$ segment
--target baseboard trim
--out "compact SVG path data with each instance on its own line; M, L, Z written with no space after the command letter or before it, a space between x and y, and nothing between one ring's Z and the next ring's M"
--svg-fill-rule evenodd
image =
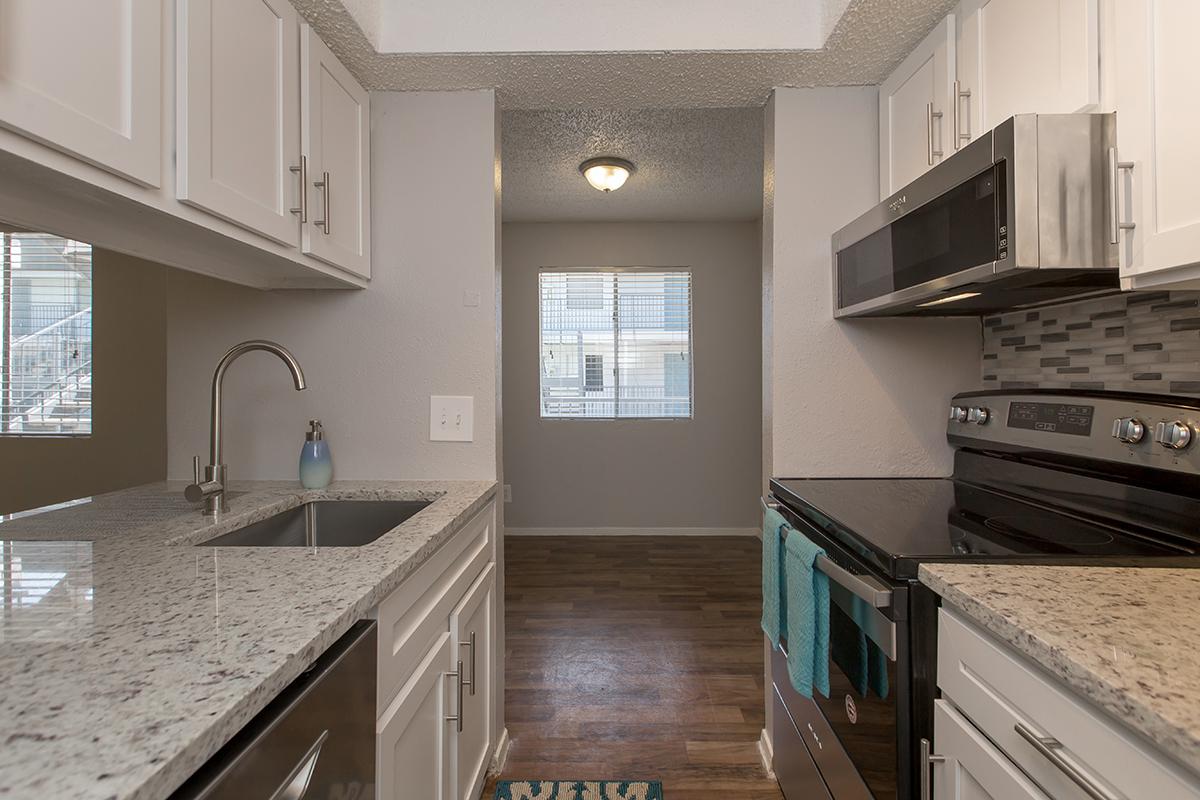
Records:
M761 730L760 738L758 742L758 749L762 765L770 780L775 780L775 775L773 769L773 750L772 743L765 728Z
M507 728L503 728L501 732L496 747L492 756L491 763L488 771L490 775L496 775L500 774L506 763L509 753L511 743Z
M696 527L640 527L636 528L616 527L579 527L529 528L506 526L504 533L505 537L524 536L534 537L541 536L701 536L705 537L726 536L761 536L761 532L758 528L742 527L718 528Z

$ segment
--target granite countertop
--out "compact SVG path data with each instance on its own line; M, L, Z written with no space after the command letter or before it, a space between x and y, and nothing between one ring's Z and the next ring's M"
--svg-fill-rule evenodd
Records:
M984 628L1023 653L1182 764L1200 774L1200 662L1194 652L1200 641L1200 570L1179 569L957 564L921 565L919 579Z
M230 511L218 521L205 517L182 497L183 482L162 482L100 496L79 505L0 523L0 550L5 582L0 637L0 798L165 798L325 650L421 564L495 494L495 483L484 481L338 482L321 491L305 491L293 482L234 482L229 497ZM435 502L373 543L351 548L215 548L190 546L313 499L429 499Z

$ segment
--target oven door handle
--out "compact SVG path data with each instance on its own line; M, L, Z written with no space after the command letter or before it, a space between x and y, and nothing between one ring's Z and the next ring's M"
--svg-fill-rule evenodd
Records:
M847 570L834 562L825 555L819 555L816 560L816 565L828 578L842 587L874 608L882 609L892 607L893 593L886 585L870 576L858 575ZM764 508L778 511L782 508L778 503L767 501L760 497L760 503Z
M816 565L829 579L875 608L881 609L890 608L893 600L893 591L870 576L861 576L847 570L838 565L826 556L822 555L816 559Z

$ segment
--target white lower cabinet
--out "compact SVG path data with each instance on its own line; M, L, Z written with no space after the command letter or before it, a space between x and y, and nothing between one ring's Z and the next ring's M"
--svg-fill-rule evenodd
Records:
M415 672L379 720L377 730L377 795L380 800L450 800L450 760L449 756L451 723L446 720L451 704L455 677L445 668L452 651L449 633L444 633L425 656Z
M966 719L944 700L935 700L934 729L940 760L934 767L934 800L1047 800L1046 796L999 750Z
M1200 780L1164 757L1116 720L1047 674L1016 651L946 608L939 610L937 657L937 683L943 699L935 701L934 763L930 766L937 800L988 798L1052 798L1056 800L1142 800L1200 800Z
M424 564L389 595L379 606L379 706L377 728L378 800L475 800L479 794L495 748L496 717L494 677L498 646L496 632L495 504L491 501Z
M474 800L479 797L491 757L491 720L495 616L495 564L489 564L451 616L451 636L456 646L456 667L465 672L464 691L458 713L462 718L461 732L452 738L451 745L455 800Z

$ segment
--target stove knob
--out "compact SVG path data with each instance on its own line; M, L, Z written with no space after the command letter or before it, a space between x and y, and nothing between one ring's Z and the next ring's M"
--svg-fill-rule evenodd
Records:
M1173 450L1182 450L1188 447L1193 437L1192 431L1189 425L1179 420L1171 422L1161 422L1156 425L1154 440L1164 447Z
M984 425L989 421L990 415L990 411L985 407L972 407L967 412L966 421L977 425Z
M1144 438L1146 430L1143 422L1137 418L1129 417L1123 417L1114 421L1112 433L1113 437L1124 443L1131 444L1139 443Z
M950 421L962 423L967 421L968 416L968 412L967 408L955 405L951 407L949 417Z

